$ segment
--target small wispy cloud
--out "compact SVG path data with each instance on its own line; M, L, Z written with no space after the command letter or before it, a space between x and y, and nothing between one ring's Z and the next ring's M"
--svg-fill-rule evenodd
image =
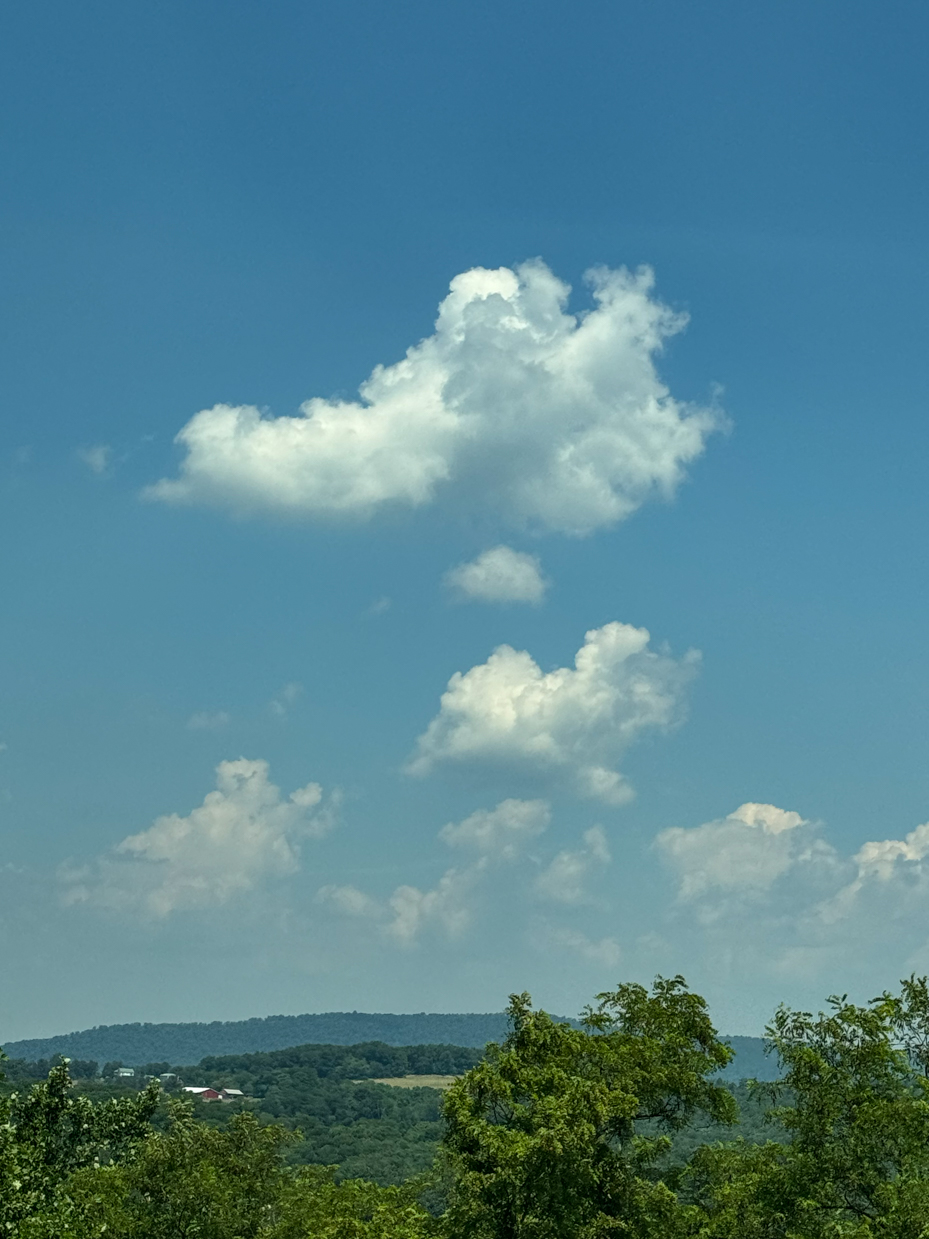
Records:
M535 888L537 894L551 901L568 904L580 904L592 902L585 883L592 872L609 864L611 857L605 833L602 827L594 826L583 834L583 847L573 850L567 849L560 852L536 879Z
M110 469L113 461L113 448L107 444L99 444L88 447L79 448L76 454L79 460L89 468L92 473L99 477L106 475Z
M381 916L381 906L376 900L352 885L326 885L318 890L315 898L317 903L330 906L345 916L361 918Z
M193 714L187 721L186 727L191 730L207 730L212 731L221 729L228 725L232 718L226 711L202 711Z
M609 968L617 967L621 961L623 953L619 944L613 937L604 937L598 940L591 939L581 931L566 927L549 927L546 933L539 936L545 945L568 951L580 956L583 960Z
M352 886L325 885L317 892L316 901L345 916L370 918L379 922L383 934L401 945L410 946L425 932L438 929L448 938L458 938L470 924L473 914L473 897L479 885L494 867L511 863L517 859L530 841L545 831L550 821L550 807L546 801L509 799L501 802L492 810L478 810L459 823L449 823L439 831L439 837L448 847L478 853L472 863L447 869L433 887L425 890L409 884L399 885L383 903Z
M426 927L438 925L451 938L459 937L468 925L472 916L468 898L478 874L478 866L462 870L452 868L446 871L434 888L424 891L416 887L404 885L397 888L390 897L389 902L392 918L386 926L387 933L401 943L410 945Z
M303 694L303 685L298 682L294 681L285 684L278 694L269 702L269 710L277 717L282 719L286 717L295 703Z
M449 823L439 832L439 836L449 847L470 849L487 856L495 856L504 860L512 860L520 853L528 841L544 832L549 824L551 816L549 804L543 800L530 800L509 799L499 803L494 810L478 810L458 824Z
M472 561L460 564L445 574L444 582L458 601L470 601L490 603L526 603L538 605L543 600L548 584L542 573L539 558L504 545L499 545L484 552Z

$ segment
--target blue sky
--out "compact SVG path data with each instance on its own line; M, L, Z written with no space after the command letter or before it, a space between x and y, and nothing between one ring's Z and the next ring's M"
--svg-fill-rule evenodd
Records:
M226 1018L317 1010L491 1010L525 987L547 1008L570 1013L618 979L684 972L729 1032L758 1032L778 1000L813 1005L835 990L867 997L929 960L929 657L926 642L928 89L922 62L929 18L920 4L446 3L68 5L38 2L9 17L2 55L2 560L0 742L0 928L5 946L0 1040L116 1021Z

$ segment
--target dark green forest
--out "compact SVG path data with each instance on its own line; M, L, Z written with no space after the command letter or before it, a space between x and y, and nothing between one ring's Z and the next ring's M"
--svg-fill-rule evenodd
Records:
M778 1080L733 1083L721 1076L734 1052L713 1027L705 1002L679 979L658 979L651 990L630 984L600 995L577 1024L555 1021L520 994L510 1000L507 1035L480 1051L449 1045L305 1045L273 1052L207 1057L192 1067L152 1060L131 1077L120 1077L117 1063L6 1060L0 1105L0 1235L11 1239L308 1238L591 1239L617 1235L646 1239L925 1239L929 1233L929 985L918 977L860 1007L838 996L819 1015L780 1008L766 1032ZM379 1084L377 1078L457 1076L447 1090ZM182 1092L184 1085L241 1090L240 1100L203 1102Z

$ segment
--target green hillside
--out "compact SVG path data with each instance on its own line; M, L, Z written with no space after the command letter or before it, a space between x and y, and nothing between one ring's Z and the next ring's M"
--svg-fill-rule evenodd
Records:
M103 1026L47 1038L6 1042L3 1047L10 1058L33 1062L65 1056L75 1060L117 1061L134 1066L152 1062L197 1063L209 1056L271 1052L308 1044L351 1045L374 1042L395 1046L448 1044L482 1049L489 1041L501 1041L508 1031L505 1013L411 1014L336 1012L205 1023L140 1023ZM762 1038L731 1037L737 1060L724 1071L724 1078L736 1080L748 1077L776 1079L776 1065L765 1056Z
M507 1032L507 1017L502 1013L434 1014L409 1014L334 1012L321 1014L281 1015L227 1022L195 1023L138 1023L103 1026L46 1038L4 1042L3 1047L9 1057L35 1061L59 1055L102 1062L118 1059L133 1066L151 1061L196 1062L207 1056L269 1052L306 1044L352 1045L375 1041L400 1047L418 1044L449 1044L482 1048L488 1041L501 1040Z
M483 1058L479 1048L443 1044L396 1046L376 1041L351 1045L307 1044L269 1052L205 1056L197 1065L172 1064L169 1059L140 1064L137 1077L121 1081L111 1078L113 1062L103 1065L91 1060L72 1060L72 1072L81 1093L97 1101L134 1094L147 1075L167 1074L178 1077L167 1084L168 1095L179 1093L182 1085L240 1089L245 1099L235 1103L194 1102L196 1117L211 1127L225 1128L238 1112L253 1113L263 1125L275 1123L303 1134L287 1155L292 1164L338 1165L338 1178L363 1177L384 1184L399 1183L431 1166L442 1134L441 1093L432 1087L397 1088L374 1082L380 1078L461 1075ZM732 1085L740 1102L741 1126L734 1132L700 1119L677 1135L669 1159L682 1162L695 1146L739 1134L751 1140L768 1138L763 1111L742 1086ZM20 1059L4 1063L8 1091L44 1079L55 1060L28 1061ZM753 1063L754 1039L741 1039L750 1043L736 1049ZM771 1061L762 1057L757 1062L770 1069ZM107 1068L106 1079L99 1076L101 1065Z

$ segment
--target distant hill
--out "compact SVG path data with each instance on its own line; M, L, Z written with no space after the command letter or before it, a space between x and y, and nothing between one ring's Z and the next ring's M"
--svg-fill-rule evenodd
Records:
M56 1054L83 1060L120 1061L133 1067L152 1062L195 1063L209 1056L236 1055L275 1051L308 1044L349 1045L378 1041L392 1046L445 1045L481 1048L489 1041L500 1041L507 1033L505 1013L440 1014L436 1013L404 1014L337 1012L291 1016L273 1016L240 1021L201 1023L141 1023L103 1026L47 1038L8 1042L2 1047L9 1057L34 1061L52 1058ZM737 1058L722 1075L734 1080L752 1076L759 1079L776 1079L776 1062L765 1055L762 1038L730 1037Z
M721 1074L722 1078L735 1081L751 1078L761 1081L772 1081L777 1079L780 1073L777 1056L765 1054L766 1041L761 1037L733 1036L725 1038L735 1051L735 1059Z
M444 1044L481 1048L489 1041L502 1039L508 1026L504 1013L464 1014L373 1014L353 1011L290 1016L282 1015L227 1022L195 1023L142 1023L102 1026L52 1037L4 1043L3 1048L10 1058L47 1059L56 1054L102 1062L119 1060L133 1066L156 1061L193 1064L208 1056L275 1051L309 1043L343 1045L378 1041L389 1045Z

